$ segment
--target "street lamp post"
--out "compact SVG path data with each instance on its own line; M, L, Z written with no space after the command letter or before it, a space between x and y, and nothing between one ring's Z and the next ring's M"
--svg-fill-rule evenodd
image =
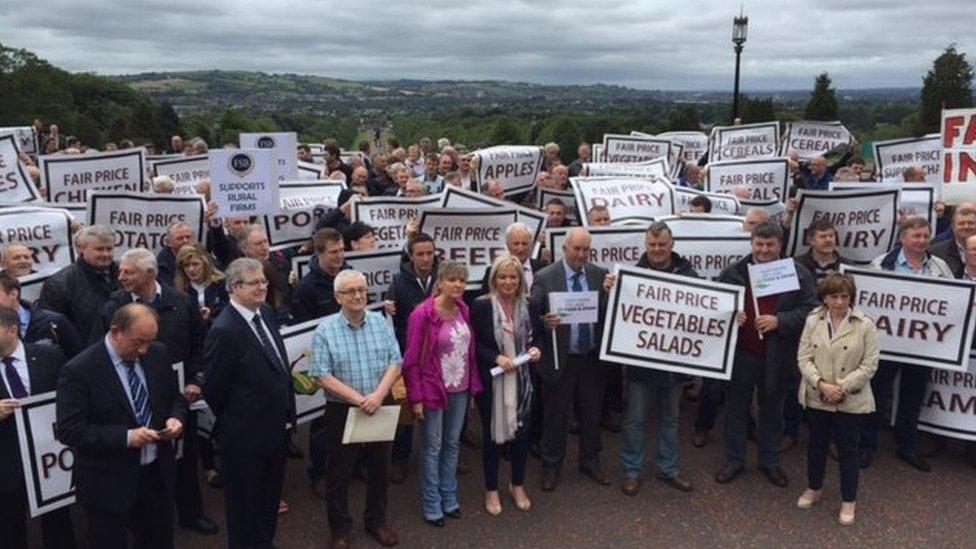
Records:
M733 123L739 116L739 92L740 70L740 56L746 41L748 22L748 16L743 16L740 10L740 16L734 18L733 25L732 41L734 45L734 51L736 56L735 63L734 95L733 100Z

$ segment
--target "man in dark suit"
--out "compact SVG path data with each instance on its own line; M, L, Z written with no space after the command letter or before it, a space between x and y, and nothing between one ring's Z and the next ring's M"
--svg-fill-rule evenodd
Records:
M554 490L565 455L570 407L574 402L580 421L580 440L579 461L580 471L601 485L609 485L610 481L601 468L599 457L601 448L600 427L601 408L606 381L606 369L602 368L597 358L597 351L602 327L600 323L570 325L561 323L559 316L550 310L550 293L598 291L600 319L606 307L606 293L602 287L607 271L589 263L591 236L585 228L574 228L567 232L563 247L564 258L536 273L529 300L541 313L548 329L539 370L546 396L543 431L540 447L543 464L542 488L545 492ZM555 330L555 350L551 330Z
M177 386L177 379L166 347L155 341L158 329L157 314L142 304L129 304L115 312L110 332L66 364L60 372L57 393L57 423L61 441L73 448L75 459L73 471L78 500L87 514L89 547L127 549L132 534L135 547L174 547L173 496L176 474L175 451L172 441L181 435L187 412L187 405Z
M2 361L0 391L0 531L3 537L3 546L18 549L27 547L27 497L19 444L13 415L21 399L55 390L59 370L64 363L64 356L55 345L22 343L19 336L20 320L16 310L0 306L0 357ZM45 548L74 548L75 542L69 507L45 513L41 519L41 531Z
M287 435L286 423L294 422L294 401L286 351L272 310L264 303L268 290L268 282L258 259L240 258L231 262L226 271L226 279L231 301L214 321L204 345L204 361L206 365L204 396L216 417L215 434L221 450L222 472L224 479L228 537L230 547L271 547L274 538L284 474Z
M82 350L84 345L82 340L76 329L67 318L59 313L32 306L28 302L21 300L21 285L16 278L5 273L0 273L0 307L7 307L13 309L18 315L20 319L20 339L27 343L49 343L59 347L67 358L71 358Z
M931 245L931 253L946 262L955 278L962 278L965 268L965 241L976 233L976 203L964 202L954 208L951 220L953 238Z

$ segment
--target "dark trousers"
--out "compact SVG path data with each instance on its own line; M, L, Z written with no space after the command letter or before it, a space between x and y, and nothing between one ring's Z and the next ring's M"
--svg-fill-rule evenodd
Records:
M928 385L930 369L926 367L887 361L881 361L875 375L871 380L871 386L877 405L877 411L869 415L863 422L860 443L861 452L873 453L877 448L884 412L892 397L894 379L897 373L901 372L898 400L894 427L898 451L903 452L915 452L918 439L918 431L917 427L920 410Z
M591 355L570 355L567 359L558 379L553 382L543 382L546 396L543 431L540 448L544 468L561 469L565 457L569 424L569 412L574 403L580 424L580 440L579 461L580 467L598 467L601 447L601 435L600 431L601 409L606 380L606 372L599 361Z
M799 438L800 427L805 418L804 409L800 404L798 398L786 397L784 404L784 435L792 437L796 439ZM799 388L799 379L787 389L787 395L797 395Z
M269 444L264 453L254 455L235 452L226 443L221 445L220 461L224 484L228 542L231 548L271 547L275 534L278 517L278 510L285 473L285 448L287 436L282 425L281 440Z
M22 489L11 491L0 491L0 535L3 541L0 545L12 549L24 549L28 548L27 539L28 511L26 490ZM73 549L76 545L69 506L46 513L40 517L42 540L45 549Z
M392 447L391 456L391 462L400 465L406 465L409 460L412 451L413 433L413 425L398 425Z
M201 466L206 470L216 470L216 465L215 457L216 455L215 449L212 439L197 435L196 437Z
M185 436L182 437L183 451L182 458L178 460L177 469L176 504L179 521L183 523L192 523L203 516L203 503L198 472L199 452L198 438L196 434L197 426L197 413L191 410L186 417L187 421L184 430Z
M348 508L348 487L355 465L360 453L364 456L367 478L366 508L364 515L364 523L367 530L386 524L387 491L389 483L390 453L392 444L388 442L359 444L341 444L347 415L350 405L329 401L326 406L325 415L328 446L328 457L326 468L327 513L330 530L334 536L344 537L350 534L352 523Z
M323 416L312 420L309 427L308 444L309 463L308 468L309 477L313 479L324 475L326 464L328 443L326 429L326 418Z
M483 392L476 397L476 402L482 422L482 431L483 435L482 454L483 468L486 491L498 491L499 479L499 468L503 446L507 445L511 462L511 485L520 486L524 485L526 465L528 457L528 425L524 425L517 430L515 438L503 444L498 444L493 441L491 435L492 400L493 396L491 383L483 384Z
M607 373L606 387L603 401L602 412L603 417L607 417L610 412L617 413L623 413L624 409L623 386L624 382L623 377L623 367L619 364L606 362L601 365L606 369Z
M707 378L703 378L699 393L698 408L695 423L695 432L710 432L714 427L719 410L725 395L726 383L723 381Z
M540 444L542 436L544 422L545 400L545 387L541 377L537 370L534 368L530 370L530 375L534 391L530 411L530 417L528 429L528 439L531 444Z
M103 549L125 549L129 547L131 533L134 548L170 549L174 547L174 522L173 503L169 488L165 484L158 463L142 466L135 505L127 512L112 512L86 505L85 509L88 523L89 547Z
M831 439L836 443L839 461L842 502L856 502L859 469L858 449L861 426L863 415L824 411L810 408L806 414L810 436L807 454L808 487L813 490L822 490L826 465L828 444Z
M783 431L783 407L786 390L778 388L770 392L766 392L765 383L766 358L736 350L732 375L728 389L725 424L725 448L726 460L730 465L741 468L745 465L746 436L750 407L755 390L758 386L759 415L757 425L757 432L759 451L759 466L766 468L778 465L780 461L779 446Z

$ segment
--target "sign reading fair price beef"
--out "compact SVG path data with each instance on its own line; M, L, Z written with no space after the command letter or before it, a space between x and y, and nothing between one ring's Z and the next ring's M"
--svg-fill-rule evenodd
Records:
M266 149L237 149L235 150L218 150L210 152L210 171L212 182L211 190L213 199L218 205L219 216L234 216L273 215L279 211L276 180L272 170L272 152Z

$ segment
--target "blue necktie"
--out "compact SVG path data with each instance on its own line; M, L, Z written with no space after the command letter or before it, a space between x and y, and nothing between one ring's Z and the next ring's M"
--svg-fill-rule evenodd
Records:
M14 399L22 399L29 396L21 378L14 367L12 357L6 357L2 359L2 361L5 367L5 373L10 389L11 397Z
M135 371L135 363L132 361L125 361L124 364L128 371L128 380L136 417L140 425L144 427L149 427L152 422L152 413L148 401L148 393L144 384Z
M590 324L580 324L578 326L577 351L582 354L589 352L591 344ZM584 290L581 281L584 272L581 270L574 273L572 277L572 292L583 292Z

